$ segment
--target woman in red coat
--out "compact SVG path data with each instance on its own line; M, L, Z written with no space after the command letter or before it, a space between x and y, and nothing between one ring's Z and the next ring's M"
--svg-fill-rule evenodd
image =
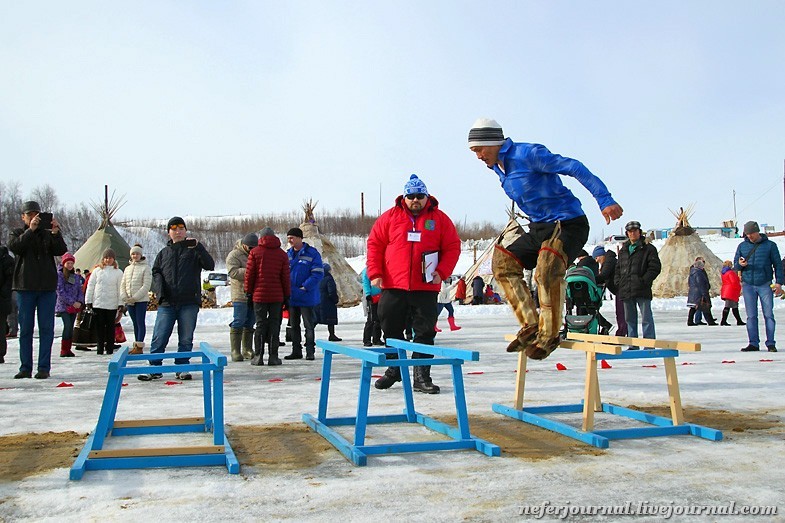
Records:
M741 284L737 273L732 269L733 263L727 259L723 264L721 271L722 282L721 293L721 297L725 302L725 306L722 314L721 325L726 326L730 325L727 321L728 316L730 311L732 311L738 325L746 325L739 315L738 303L741 292Z

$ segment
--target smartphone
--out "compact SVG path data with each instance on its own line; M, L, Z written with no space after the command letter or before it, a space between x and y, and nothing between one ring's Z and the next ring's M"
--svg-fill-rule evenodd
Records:
M39 224L39 228L46 230L52 230L52 224L53 214L49 212L39 212L38 216L40 220Z
M186 247L192 248L195 247L198 243L197 239L193 238L187 238L184 240Z

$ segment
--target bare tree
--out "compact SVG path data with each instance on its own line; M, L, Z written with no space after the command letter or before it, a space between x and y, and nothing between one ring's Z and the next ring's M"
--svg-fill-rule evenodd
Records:
M30 199L37 201L43 210L50 211L56 209L59 205L59 198L55 190L52 186L47 184L33 188L30 194Z

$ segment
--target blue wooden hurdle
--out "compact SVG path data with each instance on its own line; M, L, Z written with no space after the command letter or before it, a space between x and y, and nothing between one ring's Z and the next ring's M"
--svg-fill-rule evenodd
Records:
M327 341L320 340L315 344L324 351L321 386L317 417L305 413L301 419L315 431L326 439L356 465L363 466L367 464L367 456L444 450L475 449L489 456L500 456L500 450L498 446L473 436L470 432L461 366L466 361L479 361L479 352L405 342L400 340L387 340L387 347L382 348L364 349L348 347ZM419 365L450 365L452 369L456 415L458 427L453 427L415 411L412 385L408 368ZM357 413L354 417L327 417L327 411L332 361L336 353L360 360L362 365L359 386ZM402 414L368 415L370 389L373 367L397 366L401 368L405 407ZM367 424L396 423L400 422L417 423L453 439L447 441L415 442L369 445L365 444ZM354 440L352 444L331 427L355 425ZM434 359L419 359L407 358L406 350L434 355ZM386 360L387 353L397 353L398 360Z
M87 470L225 465L230 473L237 474L240 468L224 430L223 391L223 370L227 363L226 357L213 349L209 344L202 342L199 350L193 352L129 355L128 347L124 347L114 354L108 365L109 377L96 428L90 435L70 470L70 480L80 480ZM185 357L200 358L200 362L183 365L163 365L151 368L162 373L191 371L202 372L204 402L204 417L115 421L124 376L137 375L151 372L150 366L142 365L128 366L129 362L156 361ZM187 432L213 432L213 445L183 447L102 449L109 436L186 433Z
M493 411L561 434L600 448L608 448L611 439L627 439L676 435L692 435L715 441L722 440L722 431L684 422L675 362L680 350L691 351L700 351L700 344L685 342L574 333L568 333L567 340L561 343L559 347L586 352L587 361L583 402L575 404L523 407L523 399L527 358L524 352L519 353L515 406L511 407L493 403ZM596 361L612 360L653 359L663 357L670 402L671 419L627 408L601 402ZM602 412L625 417L653 425L652 427L642 427L608 430L594 430L594 412ZM546 418L544 414L581 413L583 417L582 431L566 423ZM621 344L652 348L653 350L622 351Z

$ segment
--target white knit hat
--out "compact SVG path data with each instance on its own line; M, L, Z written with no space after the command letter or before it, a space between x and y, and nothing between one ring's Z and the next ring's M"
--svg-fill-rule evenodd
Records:
M478 118L475 122L469 132L468 141L469 147L482 146L491 146L502 145L505 141L502 128L495 120L486 118Z

